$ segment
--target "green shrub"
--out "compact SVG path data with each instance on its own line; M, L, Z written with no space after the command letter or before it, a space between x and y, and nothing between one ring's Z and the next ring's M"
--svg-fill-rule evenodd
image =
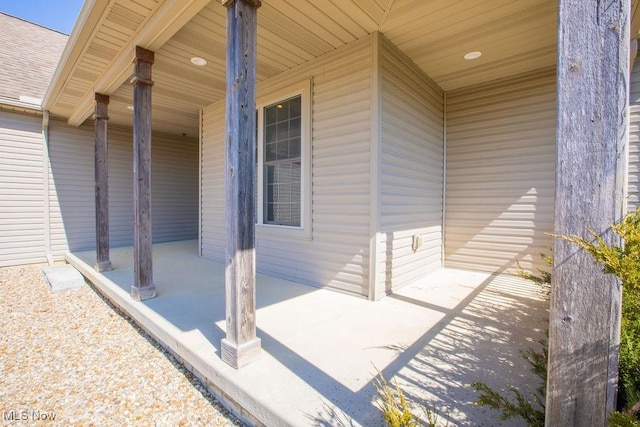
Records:
M640 423L632 414L619 412L615 412L610 415L608 421L609 427L640 427Z
M555 236L576 244L590 253L598 263L602 264L604 273L617 275L623 284L619 369L618 409L626 411L612 414L610 421L611 426L638 426L638 416L640 412L640 208L610 227L611 231L623 239L625 244L608 246L602 237L592 230L588 229L590 238L575 236ZM545 392L543 384L529 400L513 387L509 387L515 396L515 404L482 383L473 383L474 390L481 393L477 403L502 411L502 419L520 416L531 426L544 425L544 406ZM546 383L547 347L543 342L543 351L533 358L537 354L531 350L525 352L532 367L532 371ZM519 267L518 275L540 285L550 293L551 274L540 269L538 276L526 272ZM553 264L552 257L543 255L543 259L549 267Z
M611 231L625 240L623 245L607 245L602 237L592 230L588 229L590 236L593 240L577 236L556 236L576 244L590 253L598 263L603 264L603 271L608 274L613 274L620 278L623 288L622 297L619 375L618 409L632 410L636 417L640 409L639 405L640 401L640 208L634 212L627 215L619 222L610 227Z
M509 387L510 391L514 394L515 402L510 400L481 382L473 382L471 385L475 391L481 393L475 404L489 407L501 412L500 420L507 420L511 418L520 417L526 422L528 426L537 427L543 427L545 424L545 419L544 404L542 400L545 395L532 394L530 400L515 387Z
M638 308L640 287L640 208L634 212L627 215L619 222L609 227L613 232L624 239L624 244L620 246L615 245L609 246L600 235L591 229L587 229L593 240L578 236L555 236L576 244L591 254L597 262L603 264L603 273L618 275L626 290Z
M593 241L579 236L554 236L574 243L592 254L597 262L602 264L604 273L617 275L623 284L622 303L621 336L619 367L619 389L618 408L625 411L612 413L608 421L611 427L640 427L640 227L640 208L618 223L611 226L611 230L625 241L623 246L608 246L600 236L592 230L588 229ZM481 395L474 404L486 406L501 411L501 420L517 417L521 418L530 426L545 426L545 406L548 349L547 342L543 340L541 352L530 348L521 355L530 363L532 372L542 380L534 395L527 397L515 387L508 387L513 395L513 400L508 399L481 382L474 382L470 385ZM412 427L420 424L419 418L414 416L397 382L393 389L379 372L374 384L382 401L378 405L390 427ZM519 267L518 274L522 277L540 285L546 297L550 297L551 273L538 269L538 275L528 273ZM438 416L427 408L423 407L429 426L436 426ZM546 265L553 266L552 256L542 255Z
M548 346L546 340L540 340L541 348L540 352L532 348L520 353L529 364L531 371L541 380L534 393L528 397L513 386L508 387L514 399L509 399L482 382L476 382L470 383L476 393L481 393L474 404L489 407L501 412L500 419L504 421L516 417L522 418L530 427L545 426L545 407ZM517 275L531 281L540 286L543 294L548 301L550 297L551 275L548 271L538 269L538 275L526 271L518 265ZM551 267L553 263L552 257L545 254L540 255L547 266Z
M418 425L418 419L414 416L402 391L396 381L395 387L391 387L380 371L378 371L378 376L375 378L374 383L379 396L380 400L377 404L382 413L387 425L391 427L413 427Z
M521 277L534 283L540 286L541 291L546 300L549 301L551 293L551 270L553 266L553 256L543 253L539 255L549 270L537 269L537 275L524 270L518 262L516 274ZM552 248L546 248L551 252L552 252Z
M436 427L439 421L439 417L436 411L426 406L420 406L426 420L426 424L422 422L419 417L415 416L401 389L398 385L396 380L393 388L388 382L380 371L373 381L381 401L375 403L381 411L384 419L388 426L393 427L415 427L425 424L429 427ZM448 425L448 420L445 425Z

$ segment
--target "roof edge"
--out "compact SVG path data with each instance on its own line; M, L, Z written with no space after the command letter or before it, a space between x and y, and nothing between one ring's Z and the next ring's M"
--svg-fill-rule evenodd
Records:
M110 0L85 0L83 6L75 23L47 90L44 95L42 104L43 108L48 110L59 94L64 84L70 75L86 44L97 27L97 23L100 19Z
M94 82L92 87L80 97L68 118L68 125L79 127L92 113L94 106L94 96L96 92L111 96L121 85L125 83L133 71L132 54L138 46L153 51L158 50L188 22L204 8L209 4L211 0L162 0L155 9L151 11L141 28L135 33L131 37ZM57 81L61 91L64 86L65 82ZM46 102L51 102L52 100L47 99ZM95 31L98 31L98 24ZM44 104L49 108L49 104Z
M20 110L24 110L37 111L39 112L44 110L40 104L35 104L25 101L0 96L0 107L6 107L15 108Z
M0 14L7 16L31 25L36 26L42 29L57 33L64 36L68 37L69 35L59 30L54 29L41 24L40 23L32 22L28 20L18 16L16 16L10 13L0 11Z

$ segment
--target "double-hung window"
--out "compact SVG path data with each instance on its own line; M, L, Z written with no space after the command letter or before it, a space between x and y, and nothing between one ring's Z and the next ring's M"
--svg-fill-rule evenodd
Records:
M259 100L257 128L257 177L256 184L258 232L281 234L296 237L310 237L310 201L311 197L310 184L310 158L311 154L310 133L310 82L306 82L289 89L283 96L271 97L267 100Z
M263 222L267 224L291 226L297 227L301 226L301 95L297 95L291 98L264 107L263 124L264 128L263 155L263 200L264 212Z

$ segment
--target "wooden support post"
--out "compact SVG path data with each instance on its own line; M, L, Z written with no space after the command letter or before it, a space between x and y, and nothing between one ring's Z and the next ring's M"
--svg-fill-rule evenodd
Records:
M140 47L136 47L134 61L134 76L131 82L133 86L133 94L134 116L133 123L134 163L133 168L134 174L134 284L131 289L131 296L138 301L155 297L156 291L152 275L152 231L151 198L151 114L152 107L151 94L153 82L151 78L151 71L155 53Z
M109 216L108 193L108 111L109 97L101 94L95 93L95 151L94 155L95 159L95 200L96 222L96 261L95 268L98 272L107 271L112 269L109 253Z
M555 207L555 233L567 235L586 235L586 226L596 231L609 243L620 243L607 227L621 218L624 212L624 176L628 149L626 129L629 82L629 40L630 0L601 1L561 0L559 6L557 85L557 161ZM546 426L604 426L616 400L620 318L621 286L616 276L603 274L602 269L587 252L561 239L555 239L550 322L548 376L546 406Z
M227 8L227 85L226 108L226 199L226 262L225 273L226 335L221 344L222 360L237 369L258 358L261 351L260 339L256 337L255 298L255 228L254 224L255 140L256 124L255 119L256 53L257 9L260 5L260 1L238 0L228 0L223 3Z

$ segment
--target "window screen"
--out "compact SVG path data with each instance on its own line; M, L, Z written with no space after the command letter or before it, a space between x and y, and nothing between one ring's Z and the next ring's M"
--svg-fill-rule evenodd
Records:
M264 194L264 223L271 224L293 226L300 226L301 210L301 96L297 96L287 100L273 104L264 108L264 148L263 152Z

